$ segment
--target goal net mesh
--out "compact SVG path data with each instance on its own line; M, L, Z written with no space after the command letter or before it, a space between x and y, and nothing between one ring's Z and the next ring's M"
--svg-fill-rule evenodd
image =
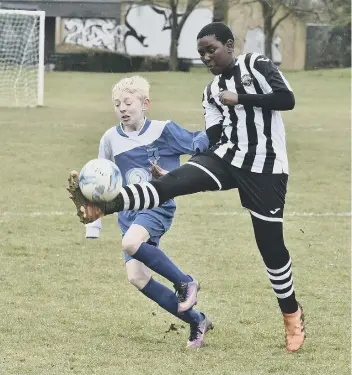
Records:
M0 9L0 106L3 107L32 107L38 105L39 54L40 16L38 15L19 14L6 12L2 13Z

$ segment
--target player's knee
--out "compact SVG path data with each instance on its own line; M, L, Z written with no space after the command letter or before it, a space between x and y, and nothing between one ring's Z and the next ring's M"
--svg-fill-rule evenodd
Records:
M132 256L134 254L135 254L141 245L142 244L142 240L138 238L134 238L129 236L125 236L122 240L122 247L123 251Z
M150 275L147 274L143 272L129 272L127 269L127 278L130 284L131 284L140 290L144 288L146 286L150 279Z

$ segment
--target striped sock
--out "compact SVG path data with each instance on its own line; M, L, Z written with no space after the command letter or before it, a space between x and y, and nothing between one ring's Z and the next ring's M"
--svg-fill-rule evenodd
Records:
M295 297L293 281L292 274L292 262L290 257L288 261L282 268L272 269L267 267L267 273L269 277L273 290L278 300L280 308L283 313L293 313L297 311L298 305Z

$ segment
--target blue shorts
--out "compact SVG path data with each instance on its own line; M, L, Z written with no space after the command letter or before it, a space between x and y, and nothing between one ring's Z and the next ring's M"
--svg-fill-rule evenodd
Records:
M160 238L170 229L174 215L174 210L167 210L162 207L158 207L153 209L140 211L134 211L133 216L129 215L129 220L126 220L126 217L119 221L119 225L122 231L122 237L124 235L132 224L137 224L145 228L148 232L150 236L148 243L158 246L160 241ZM134 258L124 252L123 251L124 257L126 262Z

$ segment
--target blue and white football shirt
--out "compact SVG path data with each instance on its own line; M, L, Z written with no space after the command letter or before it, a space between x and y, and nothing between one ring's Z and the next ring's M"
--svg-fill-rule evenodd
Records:
M170 171L180 166L180 156L186 154L193 155L197 150L204 151L208 146L208 139L205 133L200 131L191 132L181 127L172 121L159 121L146 119L143 126L139 131L131 132L125 132L120 124L107 130L101 139L99 147L99 158L106 158L116 163L122 173L123 185L134 184L149 181L153 178L150 171L150 161L157 161L158 165L162 168ZM118 213L118 221L121 228L126 228L130 226L140 211L127 211ZM174 216L176 206L174 200L169 200L160 207L166 213L169 218ZM87 226L87 235L88 237L89 226L101 229L98 221Z

